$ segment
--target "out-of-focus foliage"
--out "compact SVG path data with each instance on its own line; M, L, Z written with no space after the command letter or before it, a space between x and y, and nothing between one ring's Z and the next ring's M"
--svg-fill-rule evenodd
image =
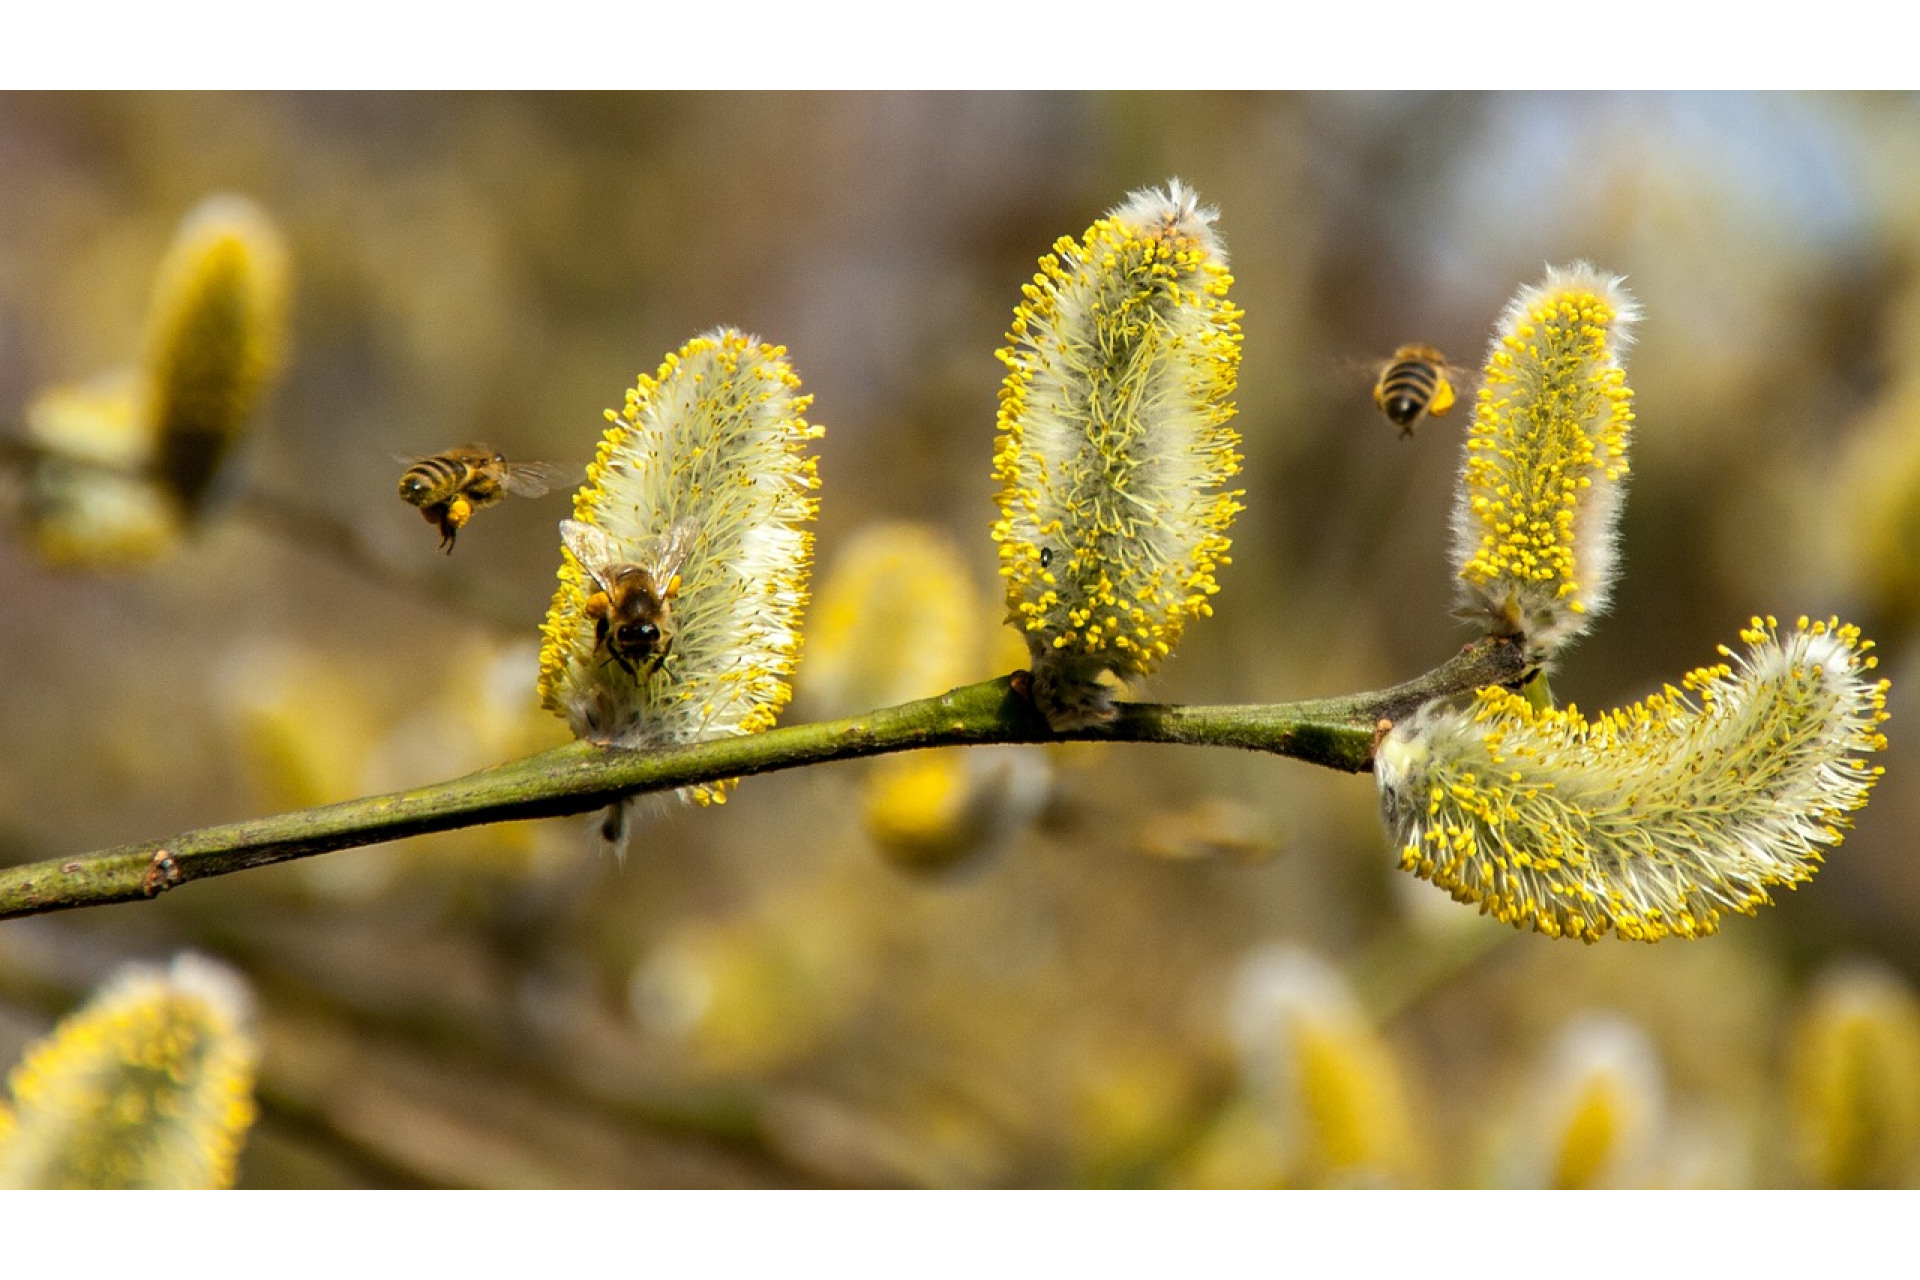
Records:
M21 862L455 775L565 737L532 698L533 641L552 588L564 496L500 503L442 558L394 490L401 456L484 439L512 456L585 466L609 392L717 323L779 337L817 399L823 574L867 525L908 519L942 532L976 585L993 581L993 433L1008 303L1042 249L1138 188L1177 175L1221 208L1245 335L1236 403L1246 495L1213 611L1140 693L1167 702L1273 701L1381 687L1434 666L1457 649L1446 538L1463 418L1435 418L1404 440L1370 402L1379 358L1410 341L1466 356L1516 285L1578 258L1621 272L1647 313L1634 345L1635 463L1612 609L1559 665L1555 692L1587 708L1637 701L1757 612L1858 620L1893 681L1886 779L1815 881L1705 943L1576 947L1503 929L1396 871L1369 782L1241 753L1110 747L1058 765L1044 809L965 877L904 877L871 856L864 766L756 778L732 805L639 826L623 871L598 858L585 820L486 828L192 885L147 905L0 924L0 1060L12 1061L118 962L196 946L239 966L258 993L262 1109L238 1168L241 1185L952 1185L1554 1181L1519 1158L1532 1079L1589 1010L1618 1020L1656 1061L1667 1145L1612 1164L1590 1138L1625 1102L1587 1104L1560 1181L1772 1186L1861 1178L1912 1185L1912 1165L1867 1151L1864 1176L1813 1161L1798 1065L1814 974L1856 956L1910 989L1920 971L1920 879L1905 843L1915 823L1915 503L1854 487L1900 488L1920 366L1910 315L1920 270L1920 107L1913 99L1721 96L11 96L0 102L0 420L14 433L47 387L85 386L78 412L121 413L90 377L141 352L150 284L183 215L211 192L245 193L281 228L295 281L282 374L191 540L140 576L66 577L0 541L0 856ZM1288 1166L1271 1087L1235 1046L1230 1011L1240 974L1275 944L1319 957L1406 1108L1401 1154L1356 1173ZM337 546L342 528L409 584L355 571ZM823 613L809 621L794 711L806 706ZM1890 1132L1908 1103L1863 1093ZM115 501L85 522L147 518Z

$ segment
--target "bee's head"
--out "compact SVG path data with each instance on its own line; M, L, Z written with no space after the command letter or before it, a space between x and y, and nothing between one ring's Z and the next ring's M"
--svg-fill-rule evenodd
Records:
M650 620L623 624L615 630L615 643L621 648L626 650L649 649L658 643L661 634L658 625Z

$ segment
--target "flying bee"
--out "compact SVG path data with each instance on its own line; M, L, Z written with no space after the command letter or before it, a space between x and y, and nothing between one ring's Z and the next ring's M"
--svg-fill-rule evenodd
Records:
M398 484L401 499L419 508L426 521L437 526L442 536L441 548L450 555L458 532L476 509L497 502L509 493L536 498L567 479L566 469L541 462L509 463L501 453L484 444L467 444L438 454L414 459Z
M638 550L638 560L623 554L603 530L579 521L565 519L560 525L564 544L590 576L599 589L587 599L582 612L595 623L595 643L632 676L641 677L636 664L644 664L648 674L662 666L675 638L670 603L680 588L679 571L698 531L698 521L684 519L674 522L664 534L649 540Z
M1400 429L1403 438L1411 436L1426 416L1444 416L1456 400L1455 378L1445 356L1434 348L1420 343L1400 346L1388 361L1381 366L1373 394L1374 401L1382 413Z

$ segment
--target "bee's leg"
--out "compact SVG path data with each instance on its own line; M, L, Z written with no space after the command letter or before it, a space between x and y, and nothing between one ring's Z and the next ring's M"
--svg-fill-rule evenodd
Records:
M465 496L457 495L446 504L445 514L441 522L443 537L442 548L447 555L451 553L457 533L469 519L473 509L472 505Z
M458 525L452 522L448 503L430 503L420 508L423 517L428 523L436 526L442 535L441 549L450 554L453 541Z

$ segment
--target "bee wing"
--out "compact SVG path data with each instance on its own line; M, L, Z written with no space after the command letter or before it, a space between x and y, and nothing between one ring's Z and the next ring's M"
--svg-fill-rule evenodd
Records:
M598 528L576 520L562 520L559 525L564 545L595 580L602 590L609 590L608 569L620 560L611 538Z
M1377 388L1380 380L1393 361L1387 356L1347 354L1322 357L1313 371L1315 385L1325 395L1346 401L1357 395L1370 397Z
M1368 355L1349 355L1325 356L1320 363L1319 376L1325 382L1343 387L1361 383L1372 384L1392 360Z
M696 519L684 518L674 522L666 532L653 539L645 559L653 580L661 591L666 591L679 571L698 536L700 525Z
M542 462L507 463L502 473L502 483L508 492L521 496L538 497L556 488L572 485L580 474L578 469Z
M1338 386L1343 396L1358 388L1367 388L1377 403L1381 385L1388 372L1404 359L1420 359L1434 366L1444 383L1452 388L1453 399L1447 406L1463 401L1471 402L1480 382L1478 371L1473 366L1454 363L1436 349L1419 344L1406 344L1390 353L1367 356L1342 356L1329 358L1326 363L1327 377L1331 383Z
M1418 359L1444 369L1450 376L1458 378L1472 372L1471 368L1449 358L1437 349L1423 344L1405 344L1391 351L1376 351L1358 354L1348 353L1323 357L1321 363L1325 376L1334 382L1349 383L1356 380L1374 381L1395 364L1407 359Z
M465 444L424 452L411 452L385 448L379 450L392 460L409 466L432 459L445 459L477 466L491 458L495 451L489 446L482 444Z

